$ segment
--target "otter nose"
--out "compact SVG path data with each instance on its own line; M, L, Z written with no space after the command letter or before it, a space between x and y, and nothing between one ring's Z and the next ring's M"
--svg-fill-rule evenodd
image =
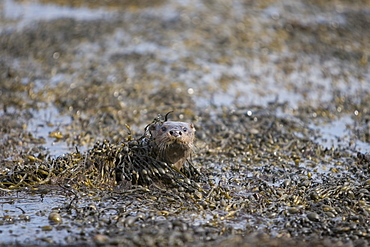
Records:
M169 132L172 136L177 137L178 137L182 135L182 132L179 130L172 130Z

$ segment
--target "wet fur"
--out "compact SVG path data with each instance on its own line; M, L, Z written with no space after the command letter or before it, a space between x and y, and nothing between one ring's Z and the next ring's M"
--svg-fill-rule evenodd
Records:
M169 164L173 164L179 171L183 165L189 157L194 147L193 143L194 139L195 129L193 124L191 123L168 121L161 123L157 123L150 126L151 140L153 150L156 155L158 159Z

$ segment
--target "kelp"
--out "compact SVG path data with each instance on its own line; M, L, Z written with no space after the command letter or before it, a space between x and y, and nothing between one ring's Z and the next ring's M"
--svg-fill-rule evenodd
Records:
M150 133L148 129L149 125L164 120L158 117L145 127L144 134L137 138L133 138L129 126L126 140L119 144L113 144L106 140L100 142L96 142L93 148L82 154L77 148L75 152L68 153L53 159L49 158L42 159L31 155L24 155L20 161L10 161L6 163L3 172L0 176L0 188L5 189L18 189L46 184L70 184L77 188L80 186L87 186L91 188L112 188L120 184L129 185L140 185L149 186L153 184L179 187L189 191L193 191L199 188L195 181L199 181L203 178L189 159L180 171L168 164L156 159L151 150L150 143ZM166 114L164 121L168 118Z

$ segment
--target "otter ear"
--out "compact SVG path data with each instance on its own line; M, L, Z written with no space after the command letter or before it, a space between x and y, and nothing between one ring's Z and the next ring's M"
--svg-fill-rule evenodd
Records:
M195 128L193 123L190 123L190 126L193 131L195 131Z

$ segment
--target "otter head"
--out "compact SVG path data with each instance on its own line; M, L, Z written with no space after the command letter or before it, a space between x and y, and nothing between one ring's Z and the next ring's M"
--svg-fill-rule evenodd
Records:
M193 147L195 129L192 123L179 122L169 121L164 121L166 122L154 124L150 126L151 139L154 145L154 150L160 160L167 163L172 164L178 169L180 169L190 155Z

